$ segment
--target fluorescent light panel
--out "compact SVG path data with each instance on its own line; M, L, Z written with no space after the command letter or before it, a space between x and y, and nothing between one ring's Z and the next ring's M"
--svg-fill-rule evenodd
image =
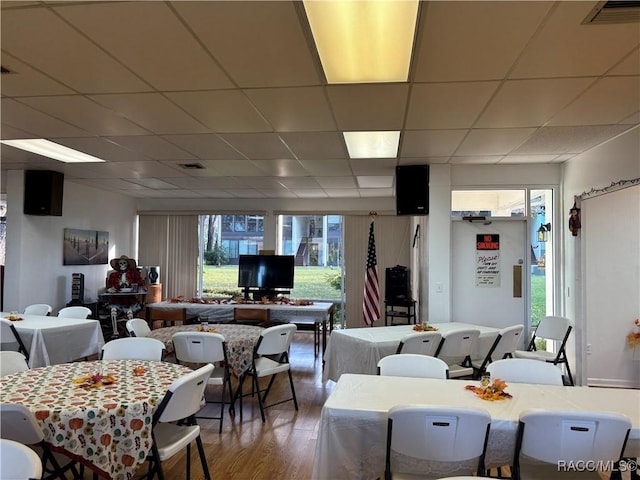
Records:
M22 139L18 140L0 140L0 143L47 157L67 163L85 163L106 162L104 160L61 145L44 139Z
M324 72L328 83L353 83L406 82L408 78L419 4L418 0L350 0L330 1L304 0L304 6Z
M371 132L343 132L344 137L350 158L352 159L363 158L393 158L397 157L399 143L400 131L375 131Z

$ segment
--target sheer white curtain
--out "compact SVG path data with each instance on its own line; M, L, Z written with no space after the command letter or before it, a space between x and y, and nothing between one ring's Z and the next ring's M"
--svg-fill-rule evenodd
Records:
M344 241L346 309L346 328L362 327L366 326L363 320L363 295L369 231L371 216L344 216ZM409 216L383 216L379 215L374 218L374 227L381 301L380 306L381 318L373 326L384 326L385 269L393 267L397 265L410 266L411 234L410 230L411 224Z
M198 215L140 215L139 232L139 265L160 265L160 281L163 287L163 298L170 298L181 296L188 298L196 296L197 290L197 269L199 252L198 247Z

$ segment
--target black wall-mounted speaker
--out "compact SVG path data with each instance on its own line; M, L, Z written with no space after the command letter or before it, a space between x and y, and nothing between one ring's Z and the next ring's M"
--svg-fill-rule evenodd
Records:
M429 212L429 165L406 165L406 166L396 166L396 207L397 215L427 215Z
M64 174L59 172L46 170L26 170L25 175L24 198L24 206L23 211L25 215L41 215L62 216L62 209L64 178Z

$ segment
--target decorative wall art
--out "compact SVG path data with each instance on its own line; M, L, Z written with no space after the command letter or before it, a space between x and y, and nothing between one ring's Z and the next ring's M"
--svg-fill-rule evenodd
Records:
M108 264L109 239L109 232L104 231L72 229L64 228L63 251L63 265L83 265Z

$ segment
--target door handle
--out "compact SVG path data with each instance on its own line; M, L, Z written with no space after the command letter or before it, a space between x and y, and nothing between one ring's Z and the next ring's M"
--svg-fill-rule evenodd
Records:
M522 298L522 265L513 265L513 298Z

